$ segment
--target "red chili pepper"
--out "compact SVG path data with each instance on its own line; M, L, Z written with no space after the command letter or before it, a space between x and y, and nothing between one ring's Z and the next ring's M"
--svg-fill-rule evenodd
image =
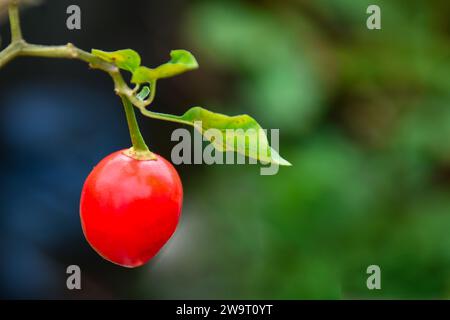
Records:
M167 242L174 232L178 223L181 212L183 194L181 181L175 168L164 158L155 154L157 160L137 160L123 154L123 150L114 153L106 157L94 168L87 178L82 191L80 205L80 213L83 231L90 245L104 258L119 265L127 267L137 267L145 263L158 253L162 246Z

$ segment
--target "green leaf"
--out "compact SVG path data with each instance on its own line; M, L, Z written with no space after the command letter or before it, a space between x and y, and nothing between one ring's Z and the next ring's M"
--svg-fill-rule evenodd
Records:
M155 71L155 69L151 69L147 67L143 66L141 66L136 69L133 73L131 81L133 83L140 84L145 83L149 83L157 79L157 74Z
M171 59L170 61L160 66L155 69L158 78L165 78L174 76L183 73L187 71L193 70L198 68L198 64L195 58L189 51L185 50L172 50L170 53Z
M219 113L215 113L200 107L193 107L181 116L177 116L152 112L141 108L142 113L147 116L158 119L177 122L191 125L210 141L215 148L223 152L229 151L233 151L263 162L272 163L280 165L290 166L291 164L280 156L277 151L269 146L268 140L264 131L258 123L251 117L247 115L228 116Z
M133 74L132 81L134 83L147 83L157 79L166 78L174 76L188 71L193 70L198 68L198 64L194 56L189 52L185 50L172 50L170 54L171 60L168 62L157 67L153 69L146 67L140 67L135 70Z
M140 65L141 61L139 54L135 51L131 49L125 49L112 52L107 52L100 50L92 49L92 54L106 61L114 64L121 69L129 71L133 73Z

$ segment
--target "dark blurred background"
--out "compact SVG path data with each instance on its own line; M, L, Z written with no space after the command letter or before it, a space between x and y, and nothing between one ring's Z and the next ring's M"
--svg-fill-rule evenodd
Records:
M265 128L280 128L280 152L294 167L282 168L276 176L260 176L257 165L178 166L185 192L183 215L176 234L153 261L138 269L124 269L102 259L87 245L80 226L78 209L81 186L93 166L108 154L130 145L124 114L109 77L102 72L89 70L84 62L35 58L19 58L0 70L0 249L0 298L156 298L163 299L232 298L261 299L374 298L450 298L450 26L448 1L287 0L283 1L207 0L123 1L53 0L22 10L22 28L27 41L45 44L63 44L69 41L86 50L98 48L106 51L132 47L142 55L144 65L155 66L167 61L170 49L186 48L198 58L200 70L160 82L154 110L180 114L195 104L228 114L249 113ZM152 150L170 159L170 134L177 125L139 117L144 135ZM77 263L82 269L82 291L66 289L66 266ZM71 31L66 28L66 7L77 3L82 10L82 29ZM366 9L370 3L381 6L382 31L366 29ZM366 268L373 263L381 267L382 290L368 290ZM2 48L10 39L6 19L1 24Z

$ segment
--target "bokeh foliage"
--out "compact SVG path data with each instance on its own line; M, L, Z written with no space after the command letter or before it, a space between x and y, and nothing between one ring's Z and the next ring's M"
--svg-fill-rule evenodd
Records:
M202 178L192 183L190 187L196 187L194 200L188 213L202 221L199 225L209 230L196 246L194 258L179 261L198 269L198 275L182 281L182 286L193 290L178 288L179 278L174 276L168 296L249 298L450 298L450 50L448 13L449 5L443 1L375 1L382 9L382 31L369 31L366 27L366 7L374 1L208 1L196 1L187 14L185 29L203 67L224 75L219 83L226 95L210 97L223 108L245 111L259 119L264 127L281 129L281 151L293 165L272 177L258 177L256 169L247 167L209 167ZM366 267L372 264L380 265L382 272L382 291L369 291L366 287ZM217 181L206 193L205 186Z

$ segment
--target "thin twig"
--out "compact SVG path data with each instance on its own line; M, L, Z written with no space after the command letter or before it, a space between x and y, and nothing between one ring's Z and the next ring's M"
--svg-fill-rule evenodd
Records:
M19 13L18 6L18 1L16 0L12 0L8 8L10 22L11 34L11 42L13 43L21 41L23 39L21 30Z
M21 29L17 1L13 0L9 6L9 14L11 29L11 44L0 52L0 69L17 57L22 56L29 56L51 58L76 59L89 63L90 68L99 69L108 73L114 81L115 89L115 93L126 98L134 105L139 108L144 108L150 104L151 100L139 100L135 95L136 93L126 83L116 65L103 60L96 56L77 47L70 43L59 46L53 46L30 44L23 39Z

